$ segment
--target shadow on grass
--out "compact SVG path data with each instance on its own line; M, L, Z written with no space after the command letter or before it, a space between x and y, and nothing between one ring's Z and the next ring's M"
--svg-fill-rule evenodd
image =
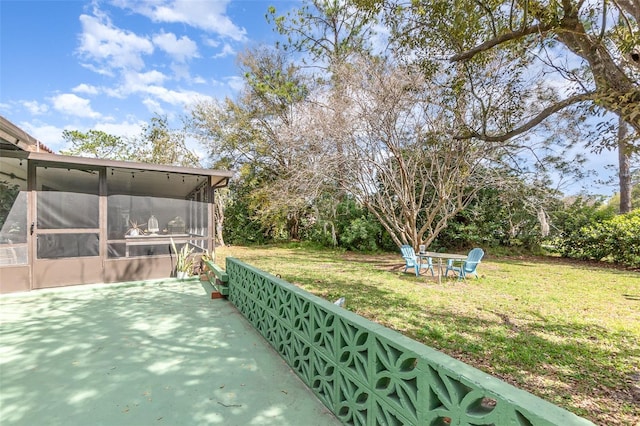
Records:
M583 271L588 271L595 272L605 270L609 273L620 274L626 274L636 272L640 272L639 268L628 267L624 265L600 261L563 258L547 256L545 257L530 257L518 258L506 257L495 259L491 259L492 262L516 265L523 267L539 267L543 265L548 268L551 265L561 267L566 267Z

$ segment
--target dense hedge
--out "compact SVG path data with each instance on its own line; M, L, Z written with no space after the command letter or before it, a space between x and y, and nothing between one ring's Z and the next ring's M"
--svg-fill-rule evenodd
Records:
M640 208L626 214L620 215L600 221L592 222L580 228L578 232L574 232L564 238L560 246L561 252L564 256L582 259L607 260L634 267L640 267Z

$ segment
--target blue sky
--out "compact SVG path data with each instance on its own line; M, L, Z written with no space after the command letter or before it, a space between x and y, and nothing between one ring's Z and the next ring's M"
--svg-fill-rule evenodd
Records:
M268 6L273 5L280 14L300 5L300 1L270 0L105 0L101 1L59 0L42 1L24 0L0 0L0 113L57 152L65 147L62 137L63 130L100 130L118 136L139 136L142 125L148 123L155 113L166 115L176 127L178 117L188 114L190 104L195 100L231 97L240 89L242 80L235 63L236 54L251 46L274 43L279 37L265 18ZM604 152L600 155L587 154L592 160L589 168L597 169L602 180L611 174L603 168L607 164L616 164L616 152ZM615 187L598 187L590 179L567 188L566 193L576 193L585 187L592 193L611 194ZM205 152L197 143L190 146L203 158Z
M235 61L236 54L247 47L264 43L271 44L279 37L265 19L267 8L272 4L281 13L300 3L288 1L228 0L62 1L0 0L0 113L57 152L64 147L61 132L66 129L88 130L97 129L116 135L138 136L141 124L148 123L154 113L166 114L170 120L188 113L188 105L195 100L231 96L239 89L241 80Z

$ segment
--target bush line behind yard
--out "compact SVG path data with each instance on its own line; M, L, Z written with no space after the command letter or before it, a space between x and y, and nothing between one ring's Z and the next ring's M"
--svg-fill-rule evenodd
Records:
M586 259L601 260L607 259L619 264L631 267L640 268L640 208L623 215L617 215L601 221L593 221L570 232L565 233L556 240L556 245L563 256L586 260Z

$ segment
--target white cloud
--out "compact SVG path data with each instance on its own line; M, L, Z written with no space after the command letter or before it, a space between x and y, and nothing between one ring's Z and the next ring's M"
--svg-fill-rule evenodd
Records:
M122 8L130 9L151 19L156 22L173 23L180 23L218 34L236 41L246 41L246 30L235 25L225 13L230 0L203 1L183 0L141 0L133 2L126 0L116 0L114 4Z
M142 73L134 72L127 72L123 74L125 86L133 91L138 91L140 87L150 85L161 85L166 81L167 77L166 75L156 70L151 71Z
M49 109L48 105L40 103L36 101L21 101L21 104L33 115L40 115L46 113Z
M78 117L93 118L98 118L102 115L92 110L89 100L70 93L55 95L51 100L54 108L62 113Z
M176 80L187 80L187 81L191 80L190 72L188 66L184 64L173 64L171 65L171 69L173 72L174 76Z
M120 99L124 99L131 93L128 89L127 91L124 86L118 86L120 87L110 88L104 88L104 94L108 96L109 97Z
M166 113L162 107L159 102L153 99L149 98L145 98L142 102L147 108L148 111L152 113L162 114Z
M125 98L131 95L141 95L143 98L142 103L146 106L149 111L158 112L162 110L161 102L180 107L192 104L193 102L210 98L198 92L187 90L175 90L162 86L168 77L158 71L154 70L145 73L127 72L123 72L123 84L115 89L105 89L104 91L107 95L118 98ZM202 78L197 78L196 81L202 81Z
M240 77L237 76L227 77L227 83L229 87L235 91L239 91L243 89L244 87L244 79Z
M112 135L123 137L134 137L139 135L142 131L143 126L148 125L143 121L135 119L131 119L118 123L107 123L109 122L97 123L93 128L99 130Z
M78 51L83 57L97 62L108 68L125 68L140 69L144 67L143 55L153 53L154 48L151 41L132 32L115 27L108 18L102 18L82 14L80 18L83 31L80 37L80 44ZM109 71L101 71L105 74Z
M218 41L213 39L207 38L206 37L203 41L203 43L207 46L213 47L215 48L219 46L222 43Z
M227 43L225 43L221 52L213 56L214 59L223 58L228 56L235 55L235 50Z
M48 124L29 121L31 122L22 122L18 124L18 126L40 141L46 146L55 152L57 152L65 148L65 143L62 137L63 128Z
M81 93L89 95L96 95L99 93L99 89L95 86L83 83L82 83L71 89L75 93Z
M169 78L164 74L156 70L145 72L128 71L126 70L122 72L122 83L118 86L114 88L105 88L104 93L108 96L120 99L127 98L129 95L137 93L144 92L146 87L152 85L162 85Z
M193 103L205 100L210 100L209 97L198 92L192 91L181 91L171 90L164 87L156 86L149 86L144 89L144 92L155 97L157 99L172 105L180 105L185 106L193 104Z
M152 40L155 44L170 55L175 60L179 62L185 62L190 59L199 56L196 43L187 36L183 36L178 39L174 33L161 33L153 36Z
M164 102L173 105L183 106L191 104L196 100L200 100L204 98L208 98L207 96L195 91L169 89L163 86L164 81L168 78L166 75L154 70L146 73L137 73L133 72L123 73L124 83L119 87L115 89L105 90L105 93L112 97L123 98L135 94L145 95L143 102L148 109L158 110L160 106L160 102Z
M109 69L105 66L101 65L98 66L93 64L87 63L80 63L81 66L87 69L100 75L112 77L114 76L114 73Z

